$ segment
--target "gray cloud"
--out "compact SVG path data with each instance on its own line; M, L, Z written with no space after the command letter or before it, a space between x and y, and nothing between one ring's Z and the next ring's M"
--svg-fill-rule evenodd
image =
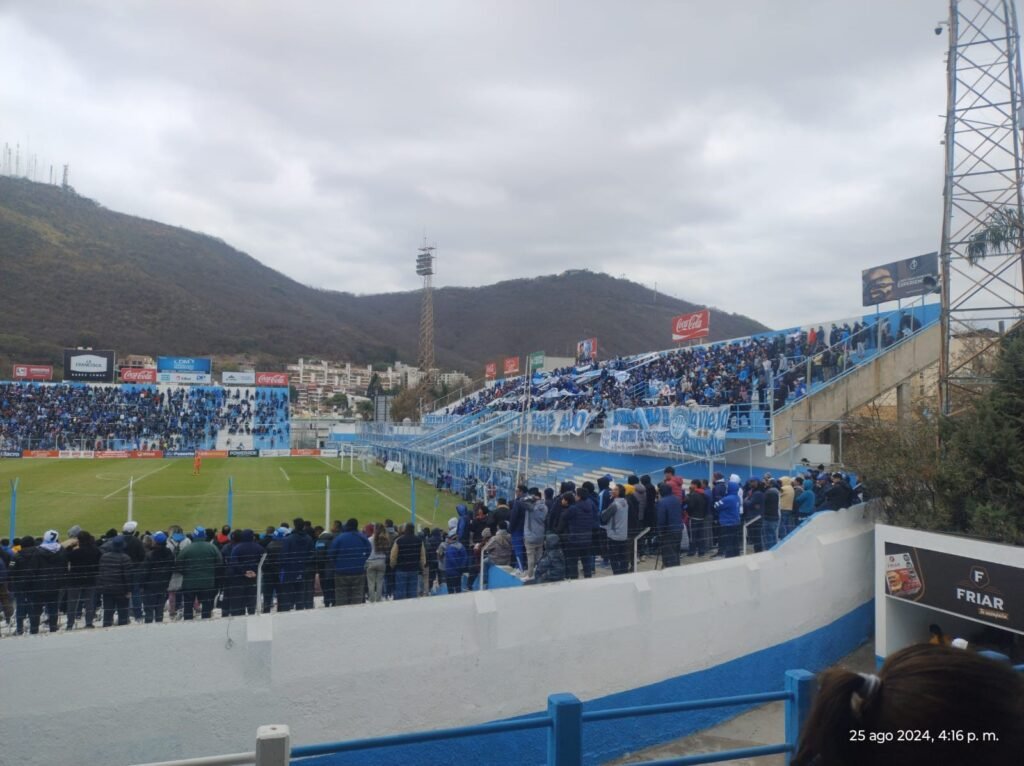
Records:
M0 141L25 141L41 153L70 162L75 187L108 207L211 233L303 283L361 293L414 288L412 256L425 233L439 244L439 284L467 285L586 267L629 276L691 301L706 302L780 326L858 312L860 269L937 248L940 219L944 85L943 42L930 31L946 9L941 0L783 3L572 2L298 3L245 2L137 4L97 0L72 4L40 0L0 8Z

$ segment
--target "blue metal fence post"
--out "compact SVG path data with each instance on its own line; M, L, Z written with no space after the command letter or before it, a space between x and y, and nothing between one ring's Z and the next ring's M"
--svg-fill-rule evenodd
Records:
M17 490L19 479L15 477L15 479L10 480L11 493L10 502L10 521L9 538L12 542L16 536L16 516Z
M233 529L233 478L229 476L229 482L227 498L227 525Z
M573 694L561 693L548 696L548 714L552 721L552 726L548 735L548 745L547 766L582 766L582 702Z
M794 749L787 754L786 763L790 764L799 744L801 731L809 713L817 685L815 675L805 670L790 670L785 673L785 690L794 696L786 701L785 714L785 731L786 743Z
M410 500L411 522L415 527L416 519L416 495L415 478L410 466Z

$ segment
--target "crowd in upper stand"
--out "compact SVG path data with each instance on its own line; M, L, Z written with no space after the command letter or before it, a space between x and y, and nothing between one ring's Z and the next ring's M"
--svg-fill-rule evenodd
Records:
M138 385L107 386L65 383L61 384L3 383L0 387L0 449L188 449L207 448L215 445L218 434L269 436L287 447L288 396L286 391L235 388Z
M622 407L681 405L757 405L767 410L770 397L777 408L807 393L807 360L811 362L811 383L824 382L863 360L880 345L884 350L897 340L922 328L912 313L902 313L893 329L891 320L881 322L881 335L875 325L858 322L815 326L789 334L781 332L710 345L690 347L639 356L624 357L535 375L530 388L530 406L532 410L581 409L604 411ZM526 396L524 376L503 381L447 408L446 415L467 415L486 410L522 410Z

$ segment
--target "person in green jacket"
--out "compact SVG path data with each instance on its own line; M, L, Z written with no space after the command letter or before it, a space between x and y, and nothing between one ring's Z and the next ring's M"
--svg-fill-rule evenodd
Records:
M205 528L198 526L193 531L191 544L183 548L176 561L176 570L182 574L181 590L182 594L185 620L192 620L196 600L200 605L202 618L207 619L211 617L217 590L218 577L223 564L222 556L219 550L208 541Z

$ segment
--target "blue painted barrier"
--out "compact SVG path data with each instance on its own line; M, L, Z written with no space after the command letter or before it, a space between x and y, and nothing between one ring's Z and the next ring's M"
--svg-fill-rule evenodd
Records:
M786 672L785 688L780 691L650 705L584 711L582 702L574 695L562 693L549 696L546 714L476 725L355 740L293 747L290 754L293 759L440 741L535 729L547 729L546 766L582 766L584 758L583 747L584 723L665 714L721 707L733 707L784 700L786 707L785 741L777 744L687 756L679 758L649 762L644 766L684 766L712 763L728 760L780 754L787 754L787 761L795 753L801 728L806 719L816 686L813 674L803 670Z

